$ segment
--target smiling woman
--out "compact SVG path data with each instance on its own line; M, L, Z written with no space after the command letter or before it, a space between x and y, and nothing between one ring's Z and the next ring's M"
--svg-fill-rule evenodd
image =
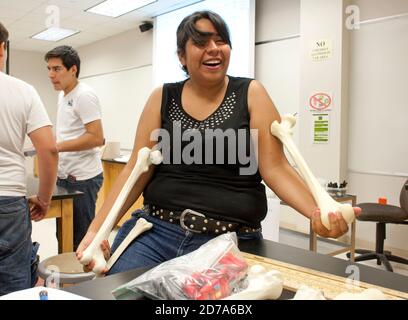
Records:
M217 21L217 15L213 17L201 11L192 15L187 19L183 20L177 31L178 38L182 40L178 42L178 55L184 71L191 77L196 77L198 82L206 81L210 84L219 82L224 77L229 66L231 50L231 43L229 39L228 29L223 21ZM203 115L199 115L196 119L201 119L206 118L205 111ZM217 108L217 103L211 113ZM182 41L184 38L189 39L188 41ZM190 108L197 109L189 105ZM223 98L219 97L220 101Z
M180 80L184 80L186 76L182 69L177 55L176 40L176 30L182 19L184 17L196 11L205 10L211 10L223 17L229 28L231 40L233 47L228 74L232 75L254 77L255 25L255 1L251 0L208 0L156 17L154 33L154 48L153 65L154 73L153 78L155 86L168 82L172 82ZM245 24L245 28L241 27Z

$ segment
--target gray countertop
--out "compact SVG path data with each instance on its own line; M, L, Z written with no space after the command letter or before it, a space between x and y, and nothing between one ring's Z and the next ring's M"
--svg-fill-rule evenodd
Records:
M71 198L84 195L83 194L83 192L74 190L70 190L57 186L55 186L52 198L52 200L58 200L62 199ZM27 196L31 196L37 194L39 185L39 179L30 176L28 177L27 178Z
M329 256L270 241L266 240L258 241L246 241L239 244L240 251L246 252L312 269L318 271L329 273L346 278L350 276L347 272L348 266L352 265L357 266L360 272L360 281L404 292L408 292L408 277L379 269ZM112 290L123 284L132 280L146 271L148 269L136 269L121 273L85 282L64 290L92 299L101 300L110 300L114 299L111 293ZM293 296L293 292L285 291L279 299L287 299ZM143 299L142 295L138 298Z

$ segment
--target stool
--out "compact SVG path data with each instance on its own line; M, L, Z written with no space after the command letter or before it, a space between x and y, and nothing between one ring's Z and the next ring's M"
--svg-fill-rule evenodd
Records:
M41 262L38 267L38 275L46 281L50 276L54 277L54 281L57 277L60 285L67 284L74 284L82 282L93 279L96 275L92 272L84 272L83 267L77 259L74 251L69 253L65 253L50 257Z
M392 261L404 264L408 264L408 259L391 254L391 252L384 250L384 244L386 237L386 224L403 224L408 225L408 180L406 180L400 192L400 206L398 206L376 203L363 203L358 205L362 210L361 214L359 215L358 220L376 222L376 247L375 251L362 249L357 249L356 252L360 254L354 261L363 261L375 259L377 260L377 265L383 264L387 271L393 272L393 269L390 263Z

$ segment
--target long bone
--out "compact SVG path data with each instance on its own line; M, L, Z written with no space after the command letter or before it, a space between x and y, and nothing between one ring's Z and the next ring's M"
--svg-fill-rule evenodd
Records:
M386 300L386 298L382 291L378 289L374 288L368 288L361 292L356 293L346 292L341 293L334 298L334 300Z
M261 265L254 265L249 269L247 280L248 280L248 284L247 288L235 294L228 296L222 300L275 300L281 296L283 288L283 279L281 273L275 270L266 271L266 268Z
M354 211L350 204L342 204L335 201L320 184L314 176L299 151L292 138L293 128L296 122L296 118L292 114L287 114L282 117L281 123L274 121L271 126L271 133L278 138L279 138L290 154L299 169L300 173L310 190L321 212L321 219L324 226L330 231L330 223L328 214L331 212L340 212L347 223L351 223L355 218Z
M149 148L145 147L139 150L137 161L131 173L118 196L104 222L91 243L84 251L80 261L81 264L85 265L89 264L94 259L95 264L92 270L98 276L100 276L106 267L106 261L104 258L103 252L100 245L103 240L107 239L117 220L120 211L128 195L136 182L141 175L146 172L151 164L160 164L162 160L162 156L159 150L151 151Z
M301 285L303 286L300 286L292 300L326 300L322 291L309 287L305 285Z
M379 289L373 288L369 288L359 292L343 292L334 297L334 300L386 300L385 295ZM297 290L296 294L292 300L326 300L321 290L314 289L305 285L303 285Z
M125 238L121 243L107 262L106 267L106 271L109 271L112 266L114 265L116 261L121 255L131 242L141 234L148 230L150 230L153 226L153 224L147 221L143 218L139 218L136 223L135 225Z

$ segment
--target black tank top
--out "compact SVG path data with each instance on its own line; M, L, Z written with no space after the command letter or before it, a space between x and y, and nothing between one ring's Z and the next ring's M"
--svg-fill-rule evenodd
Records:
M233 77L229 76L229 81L225 96L221 104L216 111L203 121L198 121L185 112L181 103L181 94L186 81L166 84L163 87L161 111L162 128L170 134L161 134L159 140L163 145L162 151L164 158L163 163L156 167L154 175L144 191L144 203L170 210L181 211L188 208L202 213L211 218L241 223L256 228L260 228L260 222L266 217L267 207L265 189L257 167L255 151L251 144L247 98L248 89L251 79Z

